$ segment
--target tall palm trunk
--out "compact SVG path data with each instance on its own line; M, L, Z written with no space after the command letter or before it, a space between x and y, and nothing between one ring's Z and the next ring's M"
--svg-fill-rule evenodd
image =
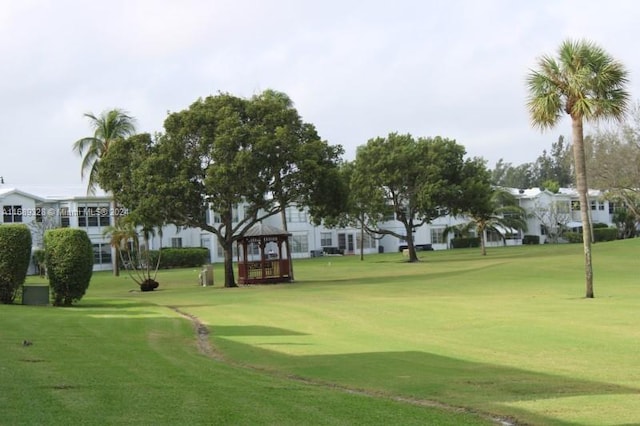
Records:
M578 116L572 114L572 127L574 158L577 191L579 196L581 217L583 232L583 243L585 260L586 298L594 298L593 283L593 277L591 253L592 232L589 214L590 205L588 198L588 188L586 172L586 160L584 148L583 131L583 124L582 117Z

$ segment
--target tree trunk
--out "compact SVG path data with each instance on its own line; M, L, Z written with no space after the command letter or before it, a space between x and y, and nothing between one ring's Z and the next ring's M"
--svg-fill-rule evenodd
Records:
M224 252L224 287L229 288L233 287L237 287L235 280L233 266L233 241L228 241L226 239L222 241Z
M416 253L415 244L412 231L413 229L410 223L405 223L406 239L409 252L409 262L418 262L419 260Z
M591 250L592 234L589 213L590 206L588 198L588 186L586 172L586 161L584 149L583 130L583 126L582 117L572 116L573 149L576 179L576 186L579 197L581 217L583 232L583 242L585 262L586 298L594 298Z
M482 256L486 256L486 230L487 229L483 228L479 230L480 243L481 247L481 254Z
M120 248L118 244L114 248L114 252L112 258L113 259L112 264L113 276L120 276L120 266L119 262L120 254ZM114 214L113 222L115 227L117 227L119 221L118 208L118 204L114 196L113 201L113 207L112 211Z
M289 276L291 281L294 281L293 261L290 248L289 238L285 238L285 247L289 262ZM286 208L281 209L281 215L283 230L288 233L288 228L286 216Z
M364 224L362 221L360 229L360 260L363 261L364 259L364 236L365 232L364 228Z

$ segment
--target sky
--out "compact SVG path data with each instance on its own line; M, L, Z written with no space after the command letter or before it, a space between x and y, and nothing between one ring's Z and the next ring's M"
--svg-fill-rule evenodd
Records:
M564 118L555 129L543 132L531 127L526 105L526 77L542 54L554 54L565 39L588 39L598 44L629 69L629 92L634 103L640 95L640 56L635 45L640 38L640 1L559 0L406 1L202 0L120 0L98 1L64 0L0 0L0 174L7 185L85 185L80 176L81 159L70 149L74 141L93 133L85 115L120 107L136 118L138 132L161 133L167 113L183 110L199 98L226 92L246 98L270 88L288 94L305 121L314 124L323 140L344 146L346 159L354 159L356 147L391 132L409 133L416 137L443 136L465 146L468 156L483 157L491 169L500 158L515 165L533 161L561 135L570 140L570 121Z

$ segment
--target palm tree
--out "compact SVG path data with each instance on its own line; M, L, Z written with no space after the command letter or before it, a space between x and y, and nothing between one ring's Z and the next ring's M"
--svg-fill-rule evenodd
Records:
M135 134L135 119L125 111L120 109L113 109L108 111L104 111L97 117L91 113L84 114L90 121L91 126L94 130L93 136L85 137L78 140L73 144L73 150L83 157L81 169L81 179L88 173L88 179L87 194L94 194L97 184L99 162L108 151L110 146L119 140L124 139ZM114 258L113 269L114 275L119 276L118 250L116 247L116 255ZM117 203L114 198L113 204L115 208Z
M91 194L95 193L99 163L102 158L108 151L110 146L115 142L133 135L135 132L135 119L125 111L120 109L113 109L111 110L102 112L98 117L89 112L84 114L89 120L94 132L93 136L85 137L80 139L73 144L73 151L83 157L81 169L81 177L84 178L88 173L88 182L87 193Z
M476 232L480 239L481 251L482 255L486 257L486 231L492 231L498 233L505 239L507 234L514 230L517 231L526 231L527 227L527 212L521 207L520 207L517 200L512 194L501 188L492 188L487 194L486 203L480 203L467 213L471 220L459 229L463 232L475 228Z
M103 236L109 237L111 246L115 248L120 260L131 277L140 287L143 291L156 289L158 285L155 280L158 272L161 256L161 250L158 250L157 257L151 256L149 247L151 238L158 234L162 243L162 228L158 226L158 232L151 226L142 226L139 233L132 216L128 216L113 226L106 227L103 231ZM144 245L140 245L140 235L142 235ZM155 266L152 264L155 259Z
M583 122L607 119L623 120L628 107L629 95L625 89L628 73L623 64L615 60L605 51L594 43L585 40L575 41L567 40L560 45L557 58L544 55L537 61L538 69L531 71L527 78L529 93L527 104L533 126L543 129L554 127L565 113L571 117L572 123L573 150L577 192L579 196L582 223L585 261L586 297L593 298L593 276L591 258L591 247L592 235L590 223L583 127Z

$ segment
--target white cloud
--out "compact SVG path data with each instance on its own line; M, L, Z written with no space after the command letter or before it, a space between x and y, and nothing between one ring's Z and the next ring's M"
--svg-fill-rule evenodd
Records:
M606 2L578 0L525 2L497 0L479 2L458 0L448 2L374 1L365 3L328 1L311 3L294 1L120 0L100 2L34 0L2 3L0 7L0 153L0 174L11 183L79 183L80 160L71 153L70 144L90 131L82 113L117 107L129 110L138 119L140 131L160 131L167 112L184 109L197 98L224 90L245 97L270 87L288 93L305 119L315 124L324 139L344 145L351 158L357 145L392 131L409 132L417 136L440 135L456 139L472 155L484 156L492 164L500 158L516 164L533 160L561 134L569 136L568 122L545 134L531 128L525 105L525 75L541 54L553 53L562 39L587 37L599 43L631 69L631 95L637 97L639 60L635 54L640 2L616 0Z

